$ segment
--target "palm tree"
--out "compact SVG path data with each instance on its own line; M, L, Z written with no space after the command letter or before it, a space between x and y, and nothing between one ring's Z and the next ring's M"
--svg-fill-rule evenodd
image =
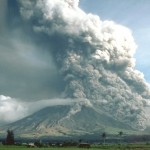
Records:
M104 146L105 144L106 136L106 132L103 132L102 135L103 141Z
M123 134L123 132L121 131L119 132L120 140L120 145L121 143L121 138Z

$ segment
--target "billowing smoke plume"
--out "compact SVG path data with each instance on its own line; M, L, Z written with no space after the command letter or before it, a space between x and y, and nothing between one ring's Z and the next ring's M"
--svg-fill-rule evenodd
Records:
M130 30L111 21L101 21L98 16L91 14L87 14L78 7L79 0L18 0L20 7L20 14L27 25L31 27L34 34L47 39L44 41L49 48L48 49L52 55L57 66L65 82L65 88L63 93L63 97L66 98L86 99L94 108L102 110L113 115L111 116L118 120L127 123L135 128L142 129L146 128L146 122L147 118L144 111L144 107L147 105L150 95L149 86L143 78L143 74L136 70L135 69L135 62L134 55L136 48L132 34ZM81 103L79 109L85 103Z

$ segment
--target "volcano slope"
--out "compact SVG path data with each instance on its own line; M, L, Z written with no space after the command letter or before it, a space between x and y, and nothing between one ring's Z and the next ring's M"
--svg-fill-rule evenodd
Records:
M81 110L74 114L71 114L72 110L72 106L55 106L51 107L48 107L41 110L25 118L1 128L1 133L5 133L7 129L9 129L13 130L16 135L23 137L33 137L60 136L75 136L80 135L93 134L98 132L102 132L107 130L108 132L113 133L113 131L122 130L131 131L136 131L130 126L122 122L120 122L111 117L103 112L98 111L91 107L83 106L82 106Z

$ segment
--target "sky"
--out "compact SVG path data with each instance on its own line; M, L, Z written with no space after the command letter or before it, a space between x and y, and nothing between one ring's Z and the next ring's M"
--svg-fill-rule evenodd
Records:
M0 84L0 118L1 122L11 122L21 118L50 105L63 105L76 103L74 112L80 111L83 105L97 107L111 114L113 113L113 117L121 120L125 120L128 124L132 118L136 118L134 124L135 128L144 128L147 120L144 107L148 107L150 100L150 92L149 85L146 81L150 81L148 68L150 64L148 51L149 43L149 26L150 20L148 14L149 6L149 1L126 0L119 2L121 0L81 0L78 7L78 0L47 0L43 1L39 0L0 0Z
M137 48L135 56L136 60L136 68L142 72L144 73L145 78L149 83L150 81L150 60L149 62L150 54L149 50L150 44L150 25L149 27L150 21L150 17L149 13L150 7L150 1L148 0L121 0L123 1L117 0L81 0L80 3L80 7L85 11L89 13L93 13L99 16L103 20L111 20L116 22L127 27L132 31L134 39L138 47Z

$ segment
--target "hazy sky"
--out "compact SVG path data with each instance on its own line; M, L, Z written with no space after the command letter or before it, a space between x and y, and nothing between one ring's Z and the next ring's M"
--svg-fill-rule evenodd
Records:
M132 30L133 36L138 47L135 55L136 61L136 66L139 70L143 72L147 81L150 82L150 59L149 61L150 55L150 51L149 53L150 47L150 17L149 13L150 7L150 1L148 0L81 0L80 3L80 7L85 11L89 13L93 13L99 15L102 20L111 20L126 26Z

